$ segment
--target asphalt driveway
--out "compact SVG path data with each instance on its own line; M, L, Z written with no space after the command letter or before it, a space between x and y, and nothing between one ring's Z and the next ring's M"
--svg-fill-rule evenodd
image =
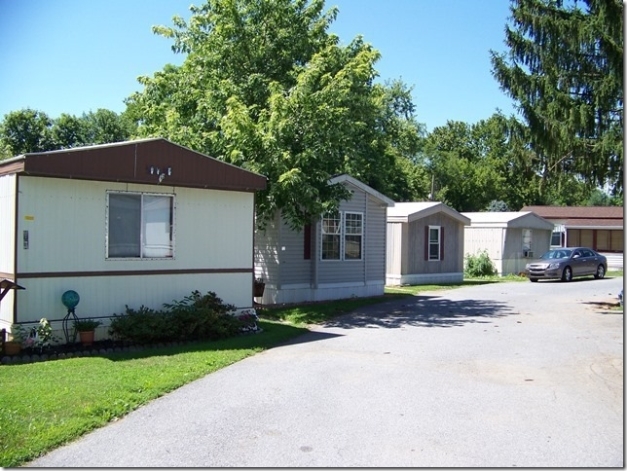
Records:
M34 461L31 466L60 467L570 467L623 467L623 311L607 311L604 301L614 301L623 284L623 278L585 281L493 284L429 293L400 301L364 308L318 328L286 345L251 357L192 383L67 446Z

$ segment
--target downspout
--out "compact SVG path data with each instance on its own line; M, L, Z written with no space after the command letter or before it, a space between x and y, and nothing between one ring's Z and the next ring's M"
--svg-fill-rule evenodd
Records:
M501 237L500 252L501 250L500 259L500 271L499 269L500 276L503 276L503 274L505 263L505 258L504 260L505 254L505 241L506 237L507 225L504 229L503 227L501 233Z
M256 248L255 243L256 221L256 200L257 196L255 191L253 191L253 200L252 223L252 245L253 249L252 254L252 272L251 295L251 300L254 308L254 282L256 277L255 262L255 258Z
M368 266L367 259L368 261L367 251L365 250L367 246L367 232L366 228L368 216L368 193L365 196L365 204L364 219L362 227L362 239L363 237L362 246L362 252L364 259L364 265L363 280L364 286L367 286Z
M318 236L320 229L320 219L318 218L314 226L313 243L314 250L313 251L313 287L316 291L319 286L319 247Z

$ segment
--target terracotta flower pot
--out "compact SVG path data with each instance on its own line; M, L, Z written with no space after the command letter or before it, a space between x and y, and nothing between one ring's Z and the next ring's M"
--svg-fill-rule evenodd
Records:
M80 331L79 334L81 344L85 346L90 346L94 343L95 331L91 330L93 331Z
M16 341L6 341L4 347L4 351L6 355L16 355L20 353L21 351L21 343Z

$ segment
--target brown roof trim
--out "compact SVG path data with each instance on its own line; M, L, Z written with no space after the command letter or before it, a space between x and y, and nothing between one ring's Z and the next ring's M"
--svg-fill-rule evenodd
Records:
M520 211L531 211L546 219L623 219L624 211L622 206L570 206L524 206Z
M266 177L194 151L162 138L155 138L37 153L26 154L0 162L0 175L17 174L46 177L144 184L251 192L265 189L267 184Z
M608 229L623 229L623 220L613 219L567 219L563 224L563 226L570 229L581 228L585 228L589 229L593 228Z
M200 269L166 269L144 270L120 270L98 271L83 271L61 272L41 272L19 273L16 276L17 279L52 278L84 277L135 276L164 275L199 274L220 274L243 273L253 273L253 268L204 268Z

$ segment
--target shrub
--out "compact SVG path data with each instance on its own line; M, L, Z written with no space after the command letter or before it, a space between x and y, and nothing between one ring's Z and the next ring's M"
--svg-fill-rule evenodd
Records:
M234 305L225 304L213 291L203 295L198 291L193 291L191 295L185 297L181 300L175 300L171 303L165 303L161 312L141 306L137 311L126 306L126 313L121 315L114 314L109 331L110 335L118 339L140 344L150 344L162 342L198 340L213 340L230 337L239 333L244 323L236 317L229 313L235 309Z
M164 304L164 308L168 310L172 330L178 340L189 340L218 339L236 335L242 325L236 318L228 313L234 310L236 306L225 304L213 291L203 295L195 289L192 294L183 298L182 300Z
M465 275L469 277L479 277L492 276L497 274L497 271L488 255L486 250L483 250L474 255L467 254L466 258Z
M114 314L109 327L109 334L117 339L139 344L145 344L156 343L169 340L167 316L164 312L153 310L142 305L138 310L127 307L125 314Z

